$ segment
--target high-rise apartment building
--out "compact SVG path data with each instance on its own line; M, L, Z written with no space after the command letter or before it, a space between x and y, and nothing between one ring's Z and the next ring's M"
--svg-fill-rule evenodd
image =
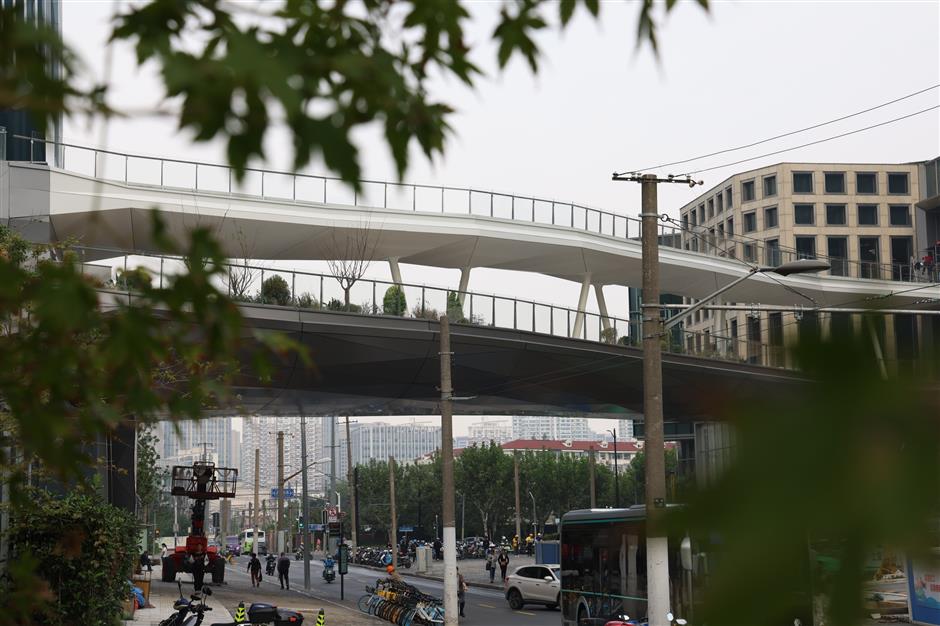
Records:
M284 431L284 476L289 476L302 469L301 431L301 417L264 417L254 416L243 418L241 451L243 456L240 471L240 481L243 486L242 491L253 488L254 478L255 449L259 449L259 490L263 497L269 497L271 488L277 487L277 431ZM323 492L325 483L322 471L327 471L329 465L323 465L320 456L324 418L312 418L306 418L307 428L308 465L320 460L322 464L314 465L308 470L308 486L311 492ZM299 489L302 480L299 475L287 483Z
M476 422L469 425L466 445L485 444L492 442L499 444L512 439L512 425L502 419L490 420L484 418L480 422Z
M159 440L157 451L160 456L159 464L164 467L175 465L186 465L192 462L184 462L191 457L192 449L201 449L214 456L220 466L239 467L237 433L233 430L233 417L217 417L198 420L163 421L157 424L156 433Z
M370 459L386 460L392 455L398 463L411 463L423 456L441 448L441 428L438 424L416 422L398 423L372 422L358 422L350 424L350 434L353 465L368 463ZM336 435L337 480L345 479L348 466L346 446L346 432L344 419L337 422ZM324 441L325 456L329 457L329 432L326 431Z
M927 241L922 183L928 164L783 163L735 174L679 209L683 229L682 244L686 250L737 259L751 266L774 266L799 258L823 258L832 266L824 275L883 280L934 281L937 276L936 254L930 252L936 241ZM785 345L802 332L827 332L848 329L861 322L846 314L818 314L809 309L801 314L774 312L727 312L700 310L685 325L684 349L693 353L720 353L754 363L785 366ZM916 355L919 335L940 332L934 320L919 320L910 314L880 317L878 333L882 339L886 362L896 362ZM733 290L723 302L731 303Z
M512 439L581 440L597 440L601 437L589 429L587 418L547 416L512 416Z

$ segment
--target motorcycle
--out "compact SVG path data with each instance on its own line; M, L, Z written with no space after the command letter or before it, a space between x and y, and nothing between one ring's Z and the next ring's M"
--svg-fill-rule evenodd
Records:
M335 562L331 557L323 561L324 565L322 576L327 583L332 583L335 579L336 574L335 571Z
M276 557L273 555L268 555L266 558L266 575L270 576L274 576L275 572Z
M235 621L227 624L214 624L210 626L261 626L265 625L282 626L300 626L304 619L301 613L286 609L280 609L273 605L265 603L252 603L246 608L244 602L240 602L234 614Z
M213 610L206 605L206 598L212 595L211 589L207 587L203 587L202 596L198 593L192 594L188 601L183 595L181 582L177 580L180 595L179 599L173 605L174 614L161 621L159 626L200 626L204 619L204 613ZM224 626L222 625L214 624L211 626Z

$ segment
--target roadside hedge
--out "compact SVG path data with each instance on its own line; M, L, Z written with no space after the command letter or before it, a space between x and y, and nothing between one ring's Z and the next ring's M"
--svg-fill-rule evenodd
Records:
M39 623L49 626L80 624L84 626L113 626L120 623L122 602L128 593L127 583L137 559L137 522L131 513L109 505L96 495L74 493L61 497L35 489L29 505L17 509L11 520L11 542L17 563L32 565L27 572L24 567L13 573L13 588L6 591L23 601L26 592L43 601L30 609L35 618L37 606L44 619Z

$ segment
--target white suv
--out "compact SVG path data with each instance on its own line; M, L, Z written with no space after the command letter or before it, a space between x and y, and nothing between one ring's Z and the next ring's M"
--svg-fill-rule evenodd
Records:
M505 596L511 609L520 610L526 604L539 604L544 605L551 609L556 609L560 602L560 565L529 565L518 567L507 579L505 585Z

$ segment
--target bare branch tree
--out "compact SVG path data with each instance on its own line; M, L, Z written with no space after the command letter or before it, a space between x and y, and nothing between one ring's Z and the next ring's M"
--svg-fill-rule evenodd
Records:
M328 251L328 265L331 275L337 280L344 291L344 302L345 310L350 310L350 292L355 283L363 277L374 259L374 255L377 247L379 236L371 230L368 223L361 223L357 227L339 235L335 228L331 234L331 245Z
M255 269L254 248L254 241L249 241L248 235L238 226L234 236L239 252L239 259L229 259L229 265L225 279L232 300L245 300L250 297L249 290L259 270Z

